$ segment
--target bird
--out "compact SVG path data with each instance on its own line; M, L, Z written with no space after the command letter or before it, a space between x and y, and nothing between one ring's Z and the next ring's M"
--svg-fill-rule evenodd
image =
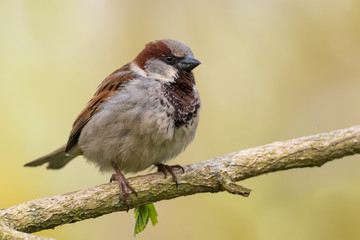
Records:
M169 39L150 41L134 60L117 69L101 82L92 98L74 121L67 143L54 151L46 155L25 164L26 167L34 167L47 163L47 169L59 169L63 167L74 158L81 155L88 161L94 163L102 172L115 171L111 176L110 181L118 181L120 201L124 201L129 211L129 197L130 191L137 196L137 192L123 174L135 173L153 166L157 167L157 171L164 173L165 179L169 172L178 187L178 180L174 170L185 170L181 165L168 165L164 163L175 157L183 151L194 138L198 124L201 102L192 70L200 64L189 47L181 42Z

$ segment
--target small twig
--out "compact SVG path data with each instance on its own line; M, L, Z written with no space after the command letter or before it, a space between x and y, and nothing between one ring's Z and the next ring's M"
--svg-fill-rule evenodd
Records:
M51 238L47 238L40 236L33 235L26 233L17 231L8 227L2 223L0 221L0 239L3 240L25 239L28 240L56 240Z

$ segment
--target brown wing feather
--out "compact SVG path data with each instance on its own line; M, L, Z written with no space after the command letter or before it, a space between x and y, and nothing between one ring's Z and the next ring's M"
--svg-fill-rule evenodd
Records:
M128 81L136 76L129 70L130 64L127 64L122 67L111 74L100 84L96 92L91 100L87 104L83 111L79 114L75 121L66 146L65 152L69 152L71 148L76 145L81 132L83 128L91 118L94 114L101 110L104 102L109 96L113 95L116 91L120 89L124 82Z

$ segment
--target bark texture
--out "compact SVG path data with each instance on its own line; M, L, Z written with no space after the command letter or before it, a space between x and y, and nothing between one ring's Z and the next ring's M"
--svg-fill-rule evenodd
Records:
M275 142L271 144L235 152L191 165L184 166L185 172L177 171L179 183L178 189L170 176L165 180L162 173L154 173L127 179L138 192L138 197L130 194L130 209L147 203L205 192L218 192L223 191L244 196L249 196L251 190L236 184L237 181L267 173L296 168L320 166L329 161L351 155L360 153L360 125L350 128L338 130L320 134L291 140ZM19 236L24 239L46 239L41 237L25 234L53 228L57 226L103 215L118 211L126 210L125 204L119 201L119 192L117 183L109 183L91 188L23 203L9 208L0 210L0 239L12 239L10 235Z

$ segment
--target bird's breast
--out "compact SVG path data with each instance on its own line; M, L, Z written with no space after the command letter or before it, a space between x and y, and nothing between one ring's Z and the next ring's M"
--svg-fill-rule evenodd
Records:
M155 81L147 81L144 79L135 79L128 83L119 91L108 99L101 110L93 116L83 129L79 138L79 144L85 157L99 166L101 170L110 170L112 161L116 162L121 171L128 172L135 172L145 169L153 164L166 161L178 155L193 139L195 135L198 119L199 103L194 100L190 101L192 106L187 106L183 98L169 98L164 91L163 85Z

